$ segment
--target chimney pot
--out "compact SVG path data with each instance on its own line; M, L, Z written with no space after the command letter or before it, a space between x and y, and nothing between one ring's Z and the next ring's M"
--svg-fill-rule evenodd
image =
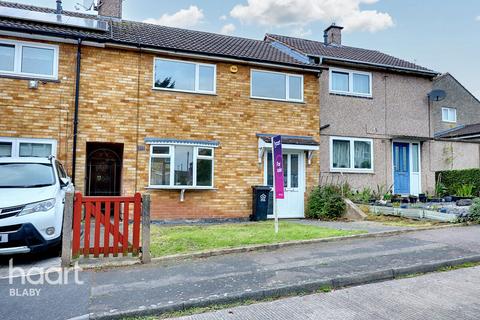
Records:
M100 0L98 6L98 14L99 16L111 18L122 19L122 1L124 0Z
M340 45L342 44L341 35L343 27L339 26L338 26L334 23L332 23L329 27L324 30L324 41L325 45L329 45L333 44L336 45Z

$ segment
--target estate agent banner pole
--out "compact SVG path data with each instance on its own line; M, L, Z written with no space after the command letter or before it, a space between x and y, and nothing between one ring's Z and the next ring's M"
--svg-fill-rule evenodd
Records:
M273 181L274 186L273 189L274 194L273 199L274 203L273 204L275 232L277 235L279 226L278 225L278 199L284 199L284 178L283 163L282 144L282 140L280 135L272 137L272 155Z

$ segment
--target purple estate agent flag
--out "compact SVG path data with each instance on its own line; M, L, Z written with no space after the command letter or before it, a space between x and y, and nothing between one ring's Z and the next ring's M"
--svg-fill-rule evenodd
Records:
M282 141L281 136L273 136L272 139L273 156L274 162L274 177L275 187L274 185L275 195L276 199L284 199L284 177L283 164L282 145Z

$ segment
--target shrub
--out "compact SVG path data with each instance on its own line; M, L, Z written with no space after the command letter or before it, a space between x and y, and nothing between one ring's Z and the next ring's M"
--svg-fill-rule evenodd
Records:
M472 205L469 209L469 215L468 220L475 222L480 223L480 198L475 198L473 201Z
M459 185L456 186L456 191L455 195L461 197L469 197L473 196L474 185L470 183L469 184Z
M437 172L436 177L437 183L440 181L445 187L448 194L452 195L456 193L459 185L473 185L473 195L478 195L480 190L480 169L467 169L463 170L452 170Z
M346 209L346 205L341 195L341 190L337 187L330 185L325 186L321 186L317 187L312 191L308 200L306 215L307 218L320 219L336 219L340 217L344 214Z

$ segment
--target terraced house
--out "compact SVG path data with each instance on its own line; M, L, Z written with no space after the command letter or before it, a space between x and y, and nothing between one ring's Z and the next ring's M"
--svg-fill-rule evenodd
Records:
M76 189L87 195L127 195L137 191L152 193L152 219L231 218L247 218L251 212L251 186L271 183L269 146L271 134L283 134L286 184L286 199L279 204L280 216L302 217L307 190L318 184L319 98L318 65L303 56L287 52L268 42L121 20L121 0L103 0L97 16L5 2L0 2L0 153L4 156L44 156L52 154L62 160L75 180Z

